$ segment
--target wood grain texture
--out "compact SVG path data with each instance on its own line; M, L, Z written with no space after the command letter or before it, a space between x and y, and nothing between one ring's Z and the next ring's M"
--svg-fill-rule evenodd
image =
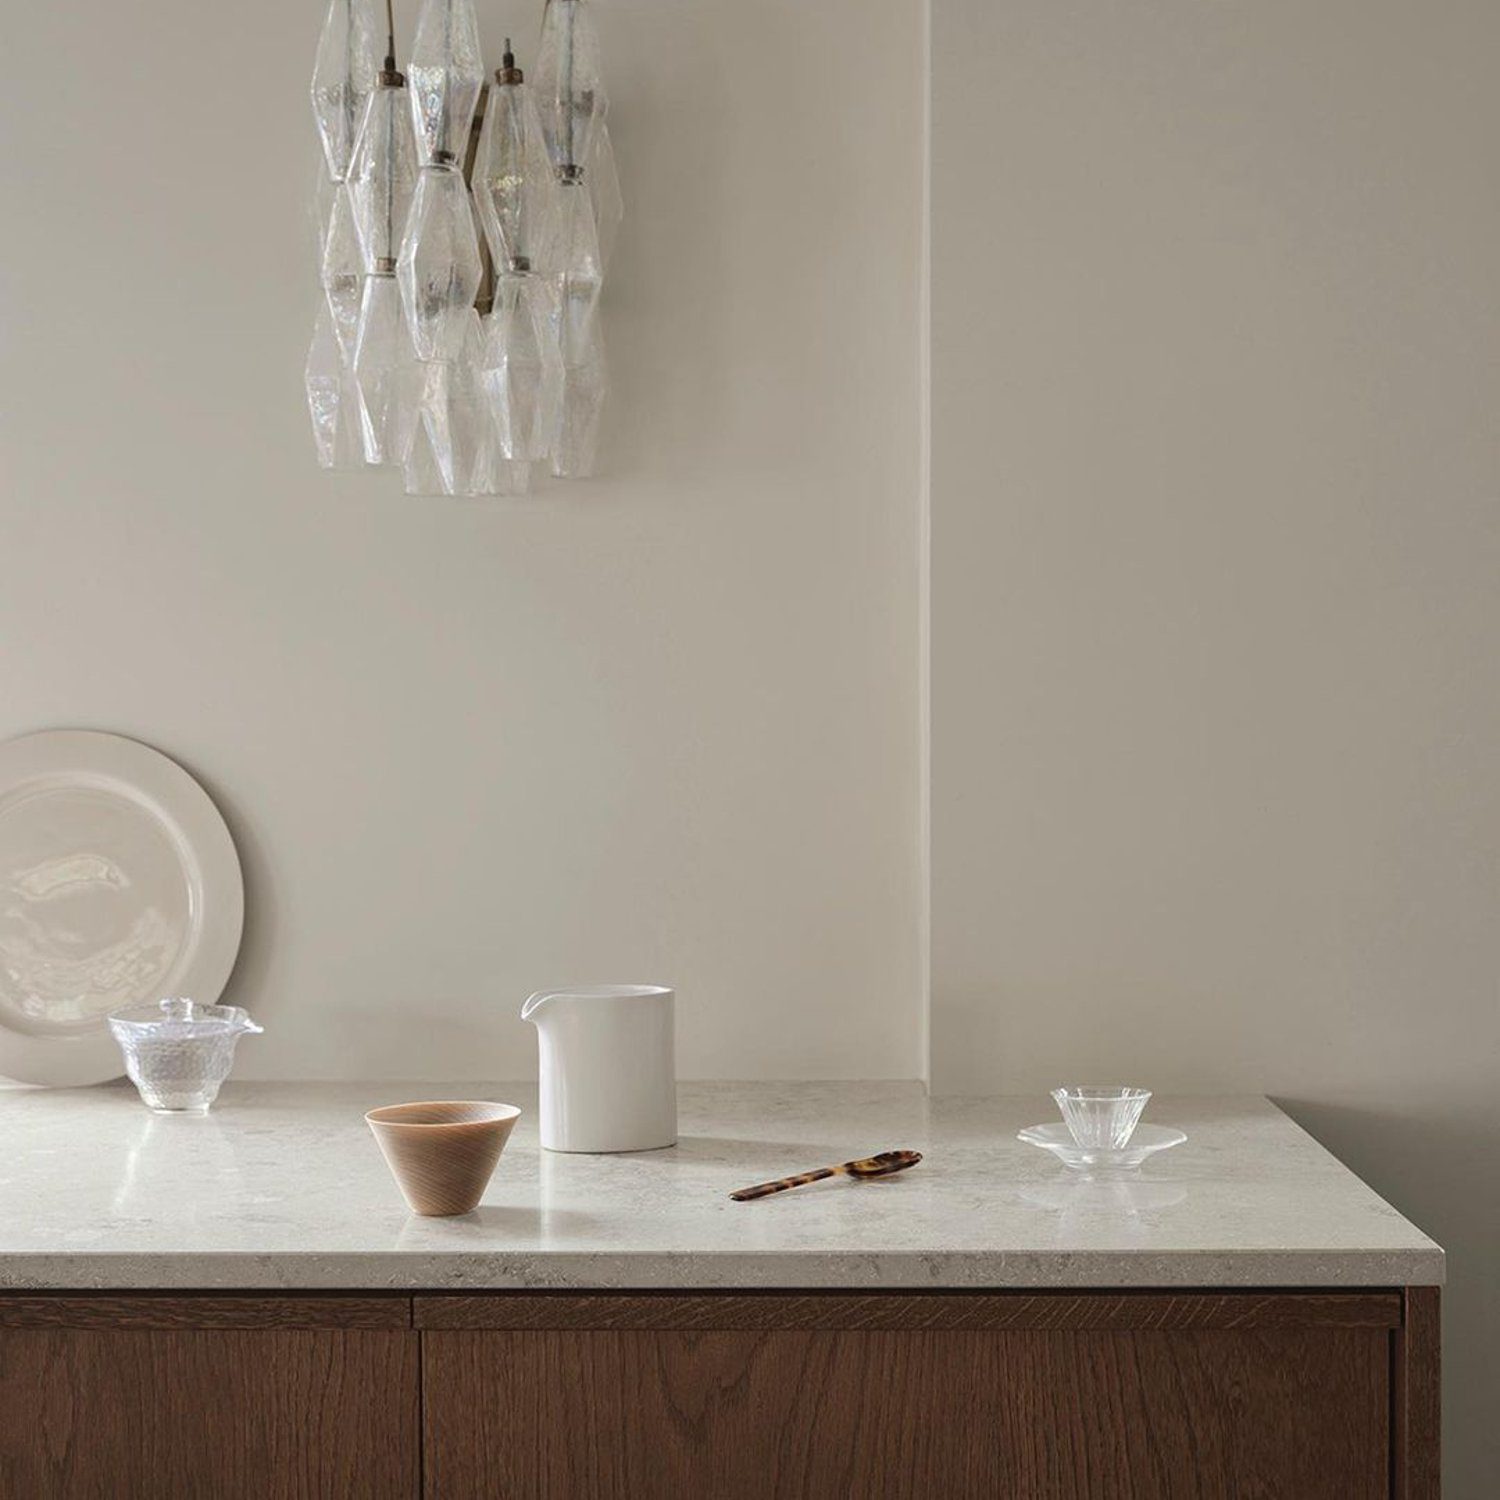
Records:
M736 1330L1027 1329L1251 1329L1328 1327L1392 1329L1402 1326L1402 1298L1398 1290L1342 1293L1141 1293L951 1294L739 1293L449 1295L415 1297L413 1320L422 1329Z
M370 1111L364 1116L410 1210L423 1216L453 1216L469 1212L478 1204L521 1111L515 1106L487 1101L438 1100L384 1106Z
M430 1332L423 1334L425 1500L464 1500L487 1493L513 1500L614 1500L618 1497L711 1497L715 1500L993 1500L1158 1500L1285 1496L1287 1500L1376 1500L1389 1492L1389 1332L1373 1328L1157 1331Z
M1441 1493L1441 1293L1438 1287L1411 1287L1406 1289L1404 1326L1393 1340L1393 1492L1398 1500L1439 1500Z
M0 1331L0 1496L47 1500L299 1500L343 1495L368 1500L408 1500L420 1490L417 1334L361 1330L173 1331L6 1328Z
M412 1326L409 1296L293 1295L269 1297L258 1295L40 1294L0 1297L0 1327L57 1327L87 1329L134 1329L405 1328Z

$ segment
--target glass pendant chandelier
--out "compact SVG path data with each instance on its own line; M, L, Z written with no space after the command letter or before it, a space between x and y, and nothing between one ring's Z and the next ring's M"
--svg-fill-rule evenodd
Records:
M422 0L406 75L397 70L391 0L330 0L318 48L311 95L324 164L319 272L323 298L305 371L318 463L327 468L381 467L396 470L411 494L497 495L525 493L537 465L560 477L585 477L592 472L607 381L598 309L603 274L623 212L608 129L598 41L586 0L545 0L534 98L506 40L503 63L486 86L473 0Z

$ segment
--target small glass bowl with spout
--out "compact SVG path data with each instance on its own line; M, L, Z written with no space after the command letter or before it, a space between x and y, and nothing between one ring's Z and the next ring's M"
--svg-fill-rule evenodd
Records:
M184 998L171 998L126 1008L109 1015L109 1026L123 1053L127 1072L145 1104L157 1113L207 1113L232 1067L236 1043L240 1036L264 1031L241 1007L203 1004Z

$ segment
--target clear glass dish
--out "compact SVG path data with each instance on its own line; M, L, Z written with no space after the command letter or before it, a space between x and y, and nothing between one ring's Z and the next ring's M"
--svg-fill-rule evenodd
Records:
M201 1004L183 997L125 1008L110 1015L109 1026L123 1053L127 1072L146 1106L159 1113L207 1113L232 1067L236 1043L241 1035L263 1032L241 1007Z
M1053 1090L1052 1095L1075 1142L1080 1148L1120 1150L1127 1146L1151 1095L1149 1090L1117 1085L1066 1085Z
M1143 1125L1133 1132L1133 1138L1127 1147L1085 1147L1078 1144L1062 1124L1042 1124L1025 1128L1017 1134L1019 1139L1048 1151L1069 1168L1083 1172L1106 1172L1135 1169L1154 1153L1182 1144L1188 1138L1182 1131L1168 1127Z

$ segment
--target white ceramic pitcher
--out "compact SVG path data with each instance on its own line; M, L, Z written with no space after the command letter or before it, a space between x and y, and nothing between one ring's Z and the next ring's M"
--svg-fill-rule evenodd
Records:
M540 1130L542 1147L551 1151L597 1153L647 1150L670 1146L677 1142L676 1119L674 990L652 986L589 986L538 992L526 1000L520 1015L538 1028L540 1070Z

